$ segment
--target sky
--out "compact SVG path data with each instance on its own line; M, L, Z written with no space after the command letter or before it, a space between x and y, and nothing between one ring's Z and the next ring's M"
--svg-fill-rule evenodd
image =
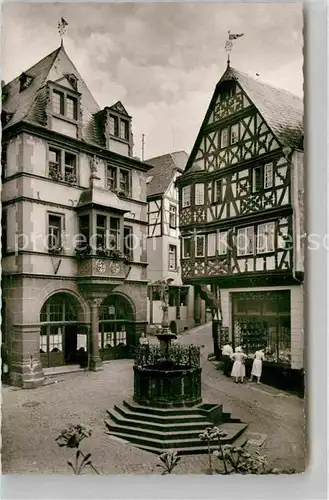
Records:
M2 78L7 83L60 45L57 23L62 16L69 23L64 41L66 51L101 107L110 106L120 99L133 119L134 156L141 157L141 137L145 134L145 159L174 151L184 150L190 154L216 84L226 68L227 53L224 48L228 31L245 34L235 42L231 57L231 66L250 75L273 85L287 90L302 97L303 89L303 21L301 4L224 3L123 3L111 4L47 3L41 4L7 3L2 6Z

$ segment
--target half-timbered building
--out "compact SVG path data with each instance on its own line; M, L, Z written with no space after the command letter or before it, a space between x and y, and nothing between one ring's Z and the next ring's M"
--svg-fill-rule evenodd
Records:
M148 226L147 253L148 257L148 320L150 325L160 325L162 320L162 306L157 288L153 285L156 281L169 278L173 280L169 288L169 318L172 330L179 332L206 321L206 309L204 300L198 295L194 295L194 287L182 284L180 256L180 239L178 215L178 190L174 182L184 171L188 157L186 151L179 151L148 159L144 162L152 166L147 178Z
M27 388L43 384L45 371L52 367L89 361L89 369L98 370L104 360L128 355L146 326L147 276L147 251L146 247L147 225L146 176L150 167L133 157L132 120L121 102L101 109L66 52L63 45L2 88L2 338L9 352L9 366L12 383Z
M262 347L266 349L266 363L289 370L303 369L303 279L304 275L302 243L303 229L303 107L301 99L286 91L275 88L232 68L229 65L216 87L183 175L178 178L180 227L182 239L181 262L183 283L198 287L213 307L218 309L222 323L221 336L229 336L235 346L240 345L250 354ZM212 286L210 295L204 288L206 284Z

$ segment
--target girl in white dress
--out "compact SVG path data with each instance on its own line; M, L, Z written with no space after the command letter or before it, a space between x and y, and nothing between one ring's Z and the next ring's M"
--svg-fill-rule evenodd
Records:
M242 351L241 347L237 347L235 350L235 353L231 355L231 359L235 361L234 362L232 369L231 376L236 378L235 379L235 383L238 383L240 377L241 383L243 383L245 375L245 366L244 362L246 357L247 357Z
M252 382L254 375L257 379L257 383L260 384L260 379L262 372L262 363L265 358L264 355L264 348L260 350L256 351L254 355L254 359L252 367L251 376L248 382Z

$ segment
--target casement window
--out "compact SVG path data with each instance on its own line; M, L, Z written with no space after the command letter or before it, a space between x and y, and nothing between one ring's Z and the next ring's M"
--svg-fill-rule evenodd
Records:
M133 250L134 244L133 235L133 231L132 227L128 226L124 226L124 255L128 257L129 257L130 260L133 260Z
M223 255L227 254L228 246L227 235L227 231L221 231L217 233L217 252L219 255Z
M187 207L189 207L191 204L191 187L189 184L188 186L184 186L182 189L182 208Z
M215 256L216 252L216 233L211 233L207 235L207 256L210 257Z
M177 268L177 247L174 245L169 245L169 263L168 261L169 266L169 270L176 270Z
M273 187L273 163L269 163L262 166L257 166L252 169L252 189L253 193L259 192L263 189L269 189Z
M107 217L103 215L97 213L96 218L96 241L97 249L106 249L107 245L106 244L106 239L107 221Z
M264 189L268 189L273 187L273 164L271 163L264 165Z
M73 153L56 148L52 147L49 147L48 162L48 174L51 179L58 181L62 181L67 182L71 184L77 184L77 155Z
M83 216L79 216L79 240L77 244L78 249L79 248L85 248L89 245L90 237L90 216L88 215L81 215Z
M119 134L119 120L117 116L111 115L110 116L110 134L116 136L120 135Z
M223 202L222 201L222 179L218 179L214 181L213 180L212 191L212 200L214 204Z
M195 205L204 205L204 193L205 187L203 183L197 183L199 184L195 184Z
M275 237L275 225L274 221L269 223L261 224L257 226L257 253L262 253L273 252L275 247L274 239Z
M126 120L121 119L120 122L120 137L125 140L129 140L129 122Z
M110 217L110 248L113 249L117 249L119 248L120 234L120 218Z
M239 141L239 125L238 123L231 126L231 130L230 141L231 145L234 144Z
M119 194L121 194L125 196L129 196L130 194L130 172L125 170L120 169L119 172Z
M240 256L249 255L253 255L254 253L254 226L251 226L247 227L238 229L237 236L237 255Z
M129 138L130 125L129 120L121 118L115 115L110 114L109 120L110 130L110 135L114 136L126 141L129 141L130 136Z
M8 225L7 221L8 215L7 210L2 210L1 219L1 251L3 255L8 249L8 235L7 237L8 231Z
M183 259L192 257L191 256L191 246L192 240L191 242L191 237L183 237L182 240L182 257Z
M64 215L54 214L48 213L48 219L47 238L48 250L52 251L55 250L59 250L62 246L62 232L64 228Z
M76 121L78 120L78 97L71 95L67 92L63 90L52 89L51 99L52 103L52 111L54 115L58 115L65 118L69 120Z
M198 257L204 257L205 255L205 236L203 235L197 235L195 239L195 256Z
M176 229L177 225L177 209L175 205L170 205L169 208L169 227L175 229Z
M223 148L228 146L229 142L229 134L228 127L227 127L221 130L221 139L220 137L221 146L219 147Z
M107 186L111 191L115 191L116 190L117 180L117 168L109 165L107 165Z
M112 165L107 165L107 171L106 184L109 189L119 194L127 197L131 196L131 172L128 170L121 169Z

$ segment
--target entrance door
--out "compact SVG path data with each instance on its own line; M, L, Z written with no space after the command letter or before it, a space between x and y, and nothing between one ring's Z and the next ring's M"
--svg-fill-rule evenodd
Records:
M77 347L77 325L65 325L64 346L64 359L66 364L76 363L78 362Z

